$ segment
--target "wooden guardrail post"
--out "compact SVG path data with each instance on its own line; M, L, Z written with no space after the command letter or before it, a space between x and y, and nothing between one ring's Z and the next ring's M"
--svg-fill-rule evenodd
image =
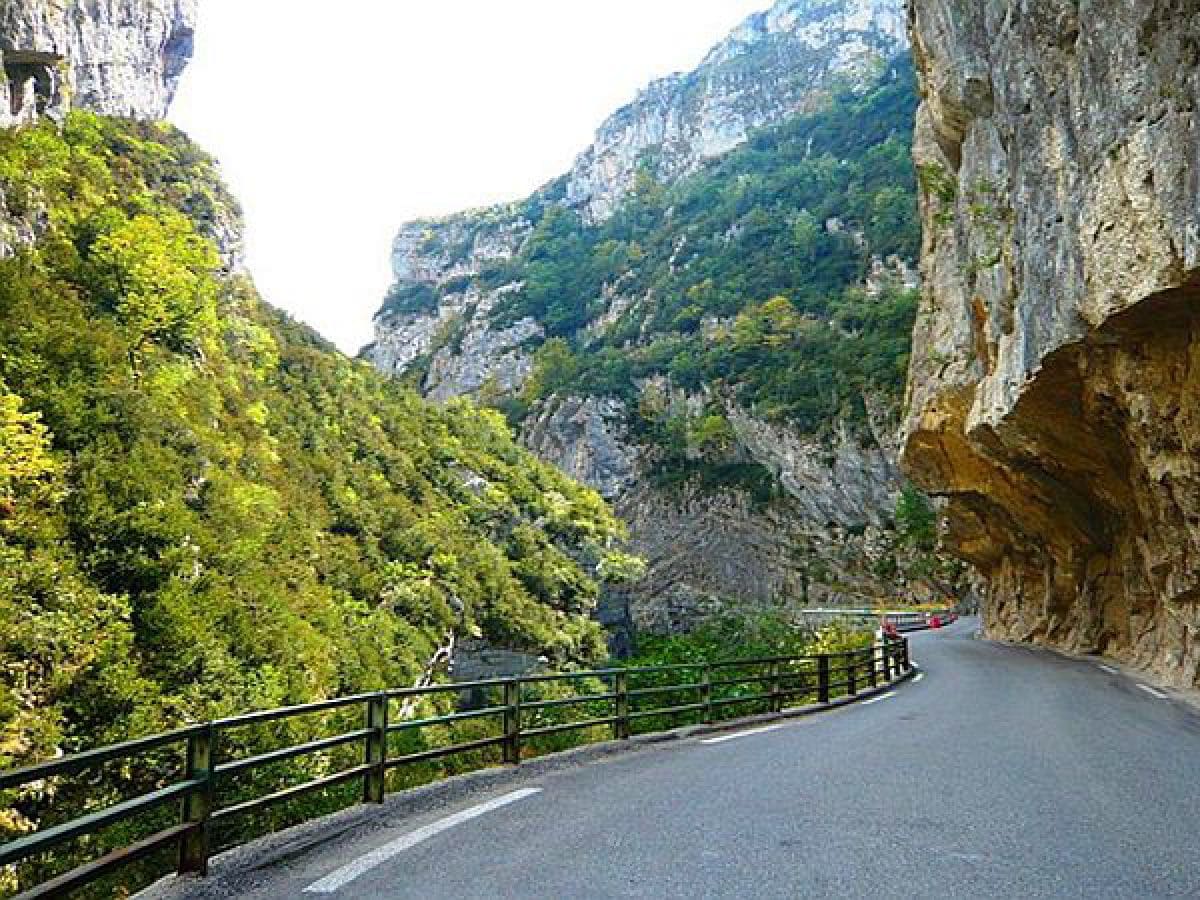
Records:
M181 838L177 870L179 874L207 875L210 849L210 819L214 808L215 778L216 728L210 722L204 729L188 738L186 756L186 778L199 781L203 784L185 797L182 806L182 823L197 826Z
M853 696L857 694L858 690L857 677L857 657L854 655L849 655L846 671L847 681L847 692L849 696Z
M826 704L830 702L830 674L829 655L823 654L817 657L818 667L818 703Z
M907 638L903 638L901 644L900 653L902 669L905 672L910 671L912 667L909 655L909 642Z
M628 676L626 672L619 672L614 675L615 713L615 720L613 724L614 738L620 740L629 739L630 735Z
M881 648L873 643L868 650L867 662L868 660L868 682L870 687L874 688L878 687L878 677L879 673L878 656Z
M711 666L706 663L703 670L701 684L701 701L704 706L704 719L706 724L714 724L715 720L712 686L712 673Z
M521 682L519 677L514 677L505 682L503 686L504 724L504 732L503 757L506 764L519 765L521 754Z
M388 732L388 712L389 700L386 692L381 692L367 699L367 721L366 726L370 731L366 738L364 763L372 767L364 775L364 803L372 803L379 804L384 802L385 790Z

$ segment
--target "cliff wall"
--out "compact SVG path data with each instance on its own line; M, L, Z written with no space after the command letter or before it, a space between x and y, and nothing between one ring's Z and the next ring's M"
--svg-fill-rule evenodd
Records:
M0 60L5 76L0 82L0 128L45 114L62 115L71 105L105 115L144 119L163 119L183 71L191 57L197 5L196 0L3 0L0 4Z
M1113 656L1146 667L1179 687L1200 685L1200 374L1200 124L1200 5L1194 0L1047 0L1034 4L995 0L915 0L911 30L924 101L918 115L915 148L922 189L924 295L914 341L904 461L914 479L948 499L944 520L949 548L979 568L986 581L985 621L989 634Z
M796 114L817 109L837 82L859 82L876 72L880 61L905 50L906 40L902 4L889 0L782 0L768 10L751 17L711 50L697 70L655 81L601 126L592 145L579 156L567 179L568 202L580 208L585 220L595 222L610 217L633 188L638 170L644 167L663 183L695 172L705 161L721 156L745 141L752 129L764 127Z

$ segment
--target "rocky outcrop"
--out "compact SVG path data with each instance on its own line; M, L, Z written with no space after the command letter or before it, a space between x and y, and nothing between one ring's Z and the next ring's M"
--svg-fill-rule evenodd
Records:
M687 631L713 613L730 607L797 608L813 604L872 604L890 599L894 580L880 574L875 568L894 553L890 521L873 524L860 520L844 525L807 515L814 506L832 506L837 500L828 496L833 481L826 480L823 491L781 494L764 503L746 491L730 488L714 492L688 484L665 490L643 482L616 502L617 512L627 521L648 566L647 578L628 598L633 630L667 634ZM913 596L924 600L931 586L913 583Z
M911 33L924 90L915 149L923 190L925 296L915 338L905 452L906 467L923 485L947 497L945 537L950 548L977 566L986 579L985 622L991 635L1110 655L1153 670L1176 686L1200 686L1200 377L1200 4L1193 0L1052 0L1022 7L1007 0L914 0Z
M638 481L641 452L627 432L628 410L620 400L607 397L555 397L539 411L525 429L525 444L541 458L551 463L574 478L596 489L607 499L616 499L626 493Z
M603 493L630 527L636 551L647 559L647 578L609 604L612 620L605 623L616 636L615 647L628 647L630 632L682 632L733 602L762 607L875 602L889 596L897 577L883 565L897 555L892 514L903 483L895 462L895 427L880 421L878 435L844 429L827 438L807 437L757 418L730 401L724 408L733 431L733 442L722 454L745 473L758 473L764 493L734 482L719 485L673 482L657 471L654 451L637 443L627 429L628 411L616 398L555 397L524 429L523 442L542 458ZM682 411L710 408L713 398L672 392L669 402ZM916 579L908 586L913 597L940 599L933 586ZM642 386L644 391L661 393L665 388L657 379Z
M512 205L462 214L437 221L412 223L402 228L393 243L392 265L396 280L391 296L376 319L376 339L362 354L383 371L404 375L420 368L423 392L438 400L479 393L483 387L502 393L518 390L533 369L530 343L545 334L539 323L527 318L497 329L491 315L507 294L521 289L520 282L486 290L472 281L486 264L512 259L530 233L530 225ZM436 298L434 290L453 284L456 288Z
M661 183L694 173L702 163L724 154L745 141L750 131L818 107L837 83L861 81L885 60L904 50L907 41L901 5L893 0L780 0L769 11L754 15L715 47L695 71L658 80L641 92L634 102L614 114L598 131L594 143L576 160L567 182L567 200L592 222L609 218L634 185L637 173L644 167Z
M73 107L101 114L146 119L163 119L183 70L191 56L197 0L0 0L0 128L29 124L43 117L59 120ZM216 241L231 272L241 268L242 238L240 209L222 185L215 188L212 214L204 228ZM48 224L45 211L37 208L16 212L0 189L0 257L10 256L18 247L32 243Z
M768 469L795 503L802 518L813 525L827 525L852 529L868 526L884 527L890 524L901 481L895 461L895 448L887 425L883 423L880 433L865 434L853 432L840 423L832 436L821 438L798 434L788 428L762 421L735 406L729 406L728 416L739 441L754 461Z
M108 115L146 119L164 118L180 77L192 53L197 0L1 0L0 5L0 59L6 76L0 83L0 128L44 115L60 115L73 106Z

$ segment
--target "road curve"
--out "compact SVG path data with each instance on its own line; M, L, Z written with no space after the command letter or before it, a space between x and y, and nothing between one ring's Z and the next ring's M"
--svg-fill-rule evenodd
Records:
M233 896L258 900L328 896L364 898L475 898L1018 897L1139 898L1200 896L1200 716L1138 687L1138 683L1088 662L973 639L973 620L913 637L913 654L925 674L882 699L715 743L692 738L591 764L513 777L505 784L417 815L383 812L384 824L360 828L273 858L269 865L227 864L208 883L175 882L159 896L191 900Z

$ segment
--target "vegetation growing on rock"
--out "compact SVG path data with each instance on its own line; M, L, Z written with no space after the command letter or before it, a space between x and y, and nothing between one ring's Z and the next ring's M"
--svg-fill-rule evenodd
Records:
M910 158L916 99L913 65L905 58L881 59L871 74L832 82L800 113L785 113L729 151L684 175L665 178L650 157L628 191L599 218L573 203L568 175L524 201L403 227L394 246L397 286L377 319L377 341L364 355L438 399L466 394L504 411L531 448L609 495L632 525L635 544L650 561L649 597L632 605L634 622L682 621L717 597L865 603L915 590L931 600L927 574L941 568L935 553L899 538L893 527L895 501L903 485L894 464L896 430L916 313L917 175ZM767 93L776 88L771 72L750 73Z
M532 404L554 393L608 395L635 402L643 379L664 374L682 391L727 390L743 405L809 434L841 421L865 422L864 392L895 403L903 389L916 293L895 284L870 295L861 288L875 258L914 259L919 242L910 136L916 100L911 64L898 60L869 91L841 90L826 108L753 135L748 142L680 183L666 187L644 172L631 196L602 224L590 225L560 202L561 181L510 211L513 221L527 222L530 232L515 256L485 264L477 279L458 277L437 284L399 284L382 312L385 317L424 311L475 283L485 291L518 284L491 313L496 328L530 316L548 336L536 354L534 375L507 410L518 417ZM465 259L486 223L474 219L443 252L450 259ZM614 298L627 298L626 308L602 327L595 323L613 308Z

